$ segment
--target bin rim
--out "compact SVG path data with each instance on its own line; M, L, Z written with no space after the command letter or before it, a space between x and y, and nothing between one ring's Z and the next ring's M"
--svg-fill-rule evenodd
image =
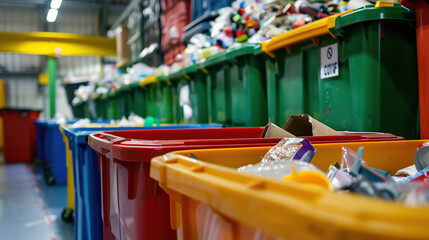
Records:
M151 148L185 147L189 149L193 147L198 148L204 147L211 148L227 147L231 145L239 146L250 145L275 145L283 138L259 138L264 128L260 127L248 127L246 128L201 129L203 130L182 128L180 129L173 129L178 136L186 136L182 138L178 137L164 140L150 137L148 138L143 134L140 140L137 136L140 129L138 129L132 133L136 138L123 137L124 135L118 135L117 138L122 137L121 141L114 144L113 148L112 155L116 160L126 162L139 162L143 160L141 157L147 149ZM368 141L391 141L406 140L401 137L386 133L376 133L354 132L347 135L323 136L313 136L301 137L317 143L359 142ZM186 133L191 130L195 137L191 137ZM111 136L115 136L115 132L105 132ZM153 130L161 130L159 127ZM202 138L201 133L205 133ZM171 151L176 149L170 148Z
M261 44L259 43L245 43L247 44L243 44L237 47L232 47L227 50L226 55L227 58L235 58L240 56L249 55L257 55L261 53L262 53Z
M165 76L165 78L159 80L162 81L175 81L179 80L183 78L187 79L189 78L188 74L191 74L197 72L197 69L195 65L193 64L186 67L174 72L170 74Z
M331 33L337 36L342 36L343 28L351 25L370 21L391 20L406 21L412 23L415 21L414 11L405 7L402 5L397 3L387 2L378 1L375 5L369 5L356 9L351 13L343 15L335 19L335 26L330 29Z
M224 63L227 59L226 55L227 51L225 50L220 52L219 52L208 57L202 60L198 63L196 65L197 69L203 69L208 68L212 66L217 65Z

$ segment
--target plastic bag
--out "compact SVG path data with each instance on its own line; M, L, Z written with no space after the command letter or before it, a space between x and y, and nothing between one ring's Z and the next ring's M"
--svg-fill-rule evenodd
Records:
M70 127L75 128L80 128L84 127L89 124L91 123L89 119L87 118L83 119L81 119L71 125Z
M263 176L268 176L277 178L281 178L292 173L291 165L293 166L297 172L304 170L318 170L317 168L309 163L314 155L315 150L307 139L295 138L283 138L278 144L269 150L260 163L252 165L252 164L239 168L238 171L252 173ZM298 144L302 144L301 148Z
M422 184L411 190L405 200L405 204L412 206L419 206L428 205L429 203L429 183L424 183L426 184Z
M128 122L129 121L137 125L144 125L145 121L145 119L138 115L132 112L131 112L128 118Z
M260 163L245 166L238 169L239 172L245 172L255 174L261 176L276 178L325 188L329 190L332 188L329 180L322 171L310 163L316 151L309 141L307 139L295 138L283 138L278 144L268 151ZM297 145L303 145L300 147Z

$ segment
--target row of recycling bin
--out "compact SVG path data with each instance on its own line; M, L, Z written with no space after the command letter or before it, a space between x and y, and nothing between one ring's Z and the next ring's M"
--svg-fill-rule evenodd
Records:
M233 126L260 126L269 121L279 124L284 123L288 115L306 113L337 130L390 132L410 139L418 137L418 92L417 59L414 12L398 4L379 2L375 5L367 6L338 15L328 17L281 35L261 44L248 44L233 48L206 58L203 62L182 69L166 76L149 77L121 88L115 92L95 97L96 116L90 116L95 119L119 118L133 112L141 116L153 116L161 119L162 123L224 123ZM80 109L80 117L89 116L86 101L75 107Z
M68 221L71 211L75 211L75 239L177 239L252 239L264 237L264 239L287 238L307 239L311 238L326 239L340 238L347 239L377 238L382 239L425 239L429 237L426 227L428 208L414 208L354 195L333 193L326 190L237 172L234 168L256 162L273 146L279 142L279 138L260 138L263 127L245 128L221 128L222 124L192 125L178 125L151 127L117 127L98 121L84 127L74 128L67 124L61 125L52 120L40 120L36 123L38 135L38 159L49 159L50 164L63 164L60 175L67 176L68 192L68 207L63 214L63 219ZM361 146L365 146L365 161L372 166L394 173L399 169L412 165L416 148L426 140L407 141L392 134L345 132L339 136L307 137L317 149L317 155L313 162L321 169L326 170L334 159L341 159L341 146L346 146L355 150ZM50 137L49 131L55 132Z

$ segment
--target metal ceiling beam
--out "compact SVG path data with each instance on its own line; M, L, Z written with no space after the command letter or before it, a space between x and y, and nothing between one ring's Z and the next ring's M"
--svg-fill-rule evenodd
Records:
M71 56L84 55L116 56L116 40L110 38L98 36L90 36L74 34L50 32L33 32L29 33L11 32L0 32L0 52L8 52L26 54L32 54L54 56L59 55L67 55Z
M62 10L70 10L99 11L103 9L103 2L88 2L72 0L64 0L61 7ZM44 7L49 4L49 1L41 0L0 0L0 6L7 7L22 7L29 8L40 7ZM125 4L109 4L109 11L117 13L122 12L126 9Z

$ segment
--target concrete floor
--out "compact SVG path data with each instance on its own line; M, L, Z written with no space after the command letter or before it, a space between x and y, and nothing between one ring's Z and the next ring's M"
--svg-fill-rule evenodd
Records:
M64 223L61 218L61 213L66 205L67 201L66 186L47 186L44 180L42 168L31 164L3 164L2 153L0 151L0 239L27 240L27 239L44 240L70 240L74 239L74 227L72 223Z

